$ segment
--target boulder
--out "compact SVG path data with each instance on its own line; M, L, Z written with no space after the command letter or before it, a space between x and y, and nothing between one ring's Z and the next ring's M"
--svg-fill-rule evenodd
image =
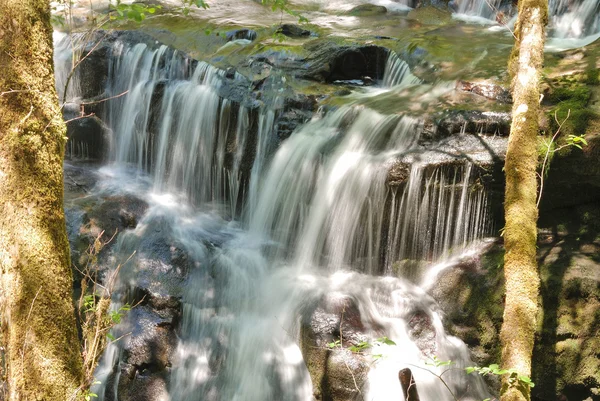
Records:
M387 7L366 3L368 4L362 4L354 7L346 13L349 15L356 16L365 17L386 14L387 12Z
M67 119L67 136L69 140L66 145L66 157L71 158L97 160L101 160L106 157L110 134L110 130L96 115L87 115L80 118L72 119Z
M283 24L278 28L277 32L289 37L294 38L304 38L312 36L312 32L294 24Z
M330 83L336 81L362 80L366 77L377 80L383 77L388 54L388 50L382 47L373 45L361 45L353 44L341 45L329 40L316 40L308 43L304 48L310 53L299 65L295 75L301 78Z
M510 132L511 115L507 112L491 112L472 110L450 110L443 113L436 118L437 131L440 136L448 136L461 132L480 133L495 135L507 136Z
M365 323L362 319L357 303L350 297L336 293L331 293L324 296L314 308L303 315L301 325L301 348L313 385L314 397L318 400L347 401L360 399L361 393L369 368L368 360L360 353L351 352L348 348L368 339Z
M239 29L230 31L225 34L227 42L242 39L252 41L256 39L257 37L257 32L251 29L243 28L244 29Z
M512 97L509 91L503 87L494 83L485 81L479 82L458 81L456 87L459 90L470 92L501 103L512 103Z

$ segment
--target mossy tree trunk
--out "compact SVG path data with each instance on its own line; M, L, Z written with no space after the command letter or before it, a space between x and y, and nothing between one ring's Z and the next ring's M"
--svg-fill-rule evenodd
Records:
M65 138L65 131L54 86L52 35L48 0L0 0L0 270L0 310L2 321L2 337L6 351L7 377L10 401L25 400L67 401L72 398L81 382L81 356L72 301L72 279L69 250L63 208L63 178L62 167Z
M506 186L505 195L505 220L504 240L506 250L505 259L506 302L501 333L503 368L514 369L521 375L531 376L531 361L538 308L539 278L536 256L537 222L538 211L536 206L537 188L536 170L538 161L537 142L540 93L539 89L548 9L548 0L520 0L515 30L516 42L508 65L512 78L512 92L513 96L512 123L505 163ZM501 392L501 401L530 400L530 386L518 381L511 383L505 378Z

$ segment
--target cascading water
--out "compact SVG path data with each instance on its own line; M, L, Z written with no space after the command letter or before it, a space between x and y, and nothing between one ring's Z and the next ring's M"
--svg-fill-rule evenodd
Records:
M581 46L598 38L600 31L600 0L578 0L574 1L566 0L549 0L549 36L556 39L571 39L571 40L588 38L587 42L583 41L576 42ZM457 13L463 15L474 16L492 20L497 18L504 19L505 15L498 15L499 13L510 15L516 12L512 5L502 0L460 0L456 2L457 4Z
M110 74L115 78L109 90L111 96L127 95L113 101L108 112L108 120L114 131L113 158L117 163L133 163L141 170L149 172L154 178L155 191L182 191L196 204L209 201L230 201L231 213L235 211L241 188L241 167L249 125L247 108L219 97L217 93L225 72L200 61L194 68L188 59L162 45L157 49L150 49L142 43L130 48L123 48L123 44L117 44ZM234 160L226 167L225 152L228 143L236 147Z
M553 27L553 36L557 38L581 38L587 36L593 35L600 32L600 0L585 0L578 2L574 2L563 0L551 0L549 4L550 26Z
M331 293L351 298L359 305L362 319L373 323L367 334L375 339L382 330L399 345L385 350L387 357L372 368L366 386L369 401L399 400L398 369L411 365L425 366L422 359L437 357L454 360L460 368L469 362L466 345L444 333L437 305L420 288L401 278L370 276L395 273L392 265L399 259L435 260L489 233L485 192L471 185L474 168L467 164L455 170L414 165L405 183L392 189L387 183L389 165L418 146L419 122L399 115L386 116L361 107L344 107L319 116L297 130L270 156L277 97L259 112L257 136L249 140L250 109L217 95L224 73L204 63L196 64L162 46L154 50L143 44L129 47L116 43L111 65L109 94L115 96L128 92L111 103L107 119L113 131L112 167L104 172L110 185L98 189L116 194L128 190L148 201L148 209L135 228L120 235L115 254L125 256L137 252L120 276L124 293L152 268L158 282L165 263L155 261L180 249L186 254L187 277L182 297L183 306L179 342L165 400L176 401L208 400L223 401L309 401L312 397L311 379L297 341L300 331L299 317ZM104 382L94 390L102 401L116 400L124 345L117 343L109 348L98 371ZM479 377L449 376L450 388L470 399L484 399L488 394ZM385 86L408 85L418 82L399 58L391 54L386 71ZM247 151L256 154L250 174L244 223L227 222L240 208L242 164ZM451 400L449 392L429 372L416 373L424 399ZM427 350L415 343L408 321L417 315L430 322L430 340ZM210 214L201 213L203 203L230 201L230 213L212 209ZM233 161L226 162L225 151L233 155ZM130 321L144 312L131 313ZM167 249L154 252L155 244ZM127 333L126 321L120 332Z
M399 85L406 86L406 85L417 84L421 82L419 78L415 77L410 71L408 64L404 60L400 59L395 52L390 52L386 64L382 85L385 87L391 87Z

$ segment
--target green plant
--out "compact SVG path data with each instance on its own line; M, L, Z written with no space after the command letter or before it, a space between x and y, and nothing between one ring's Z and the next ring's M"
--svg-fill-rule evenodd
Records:
M308 19L298 12L289 8L289 0L261 0L262 5L270 6L273 12L280 11L280 24L283 19L283 14L285 13L294 17L298 18L298 23L304 23L308 22Z
M535 385L531 378L525 375L521 375L516 369L502 369L496 364L492 364L485 367L469 367L465 368L467 374L478 373L483 376L490 375L496 375L498 376L509 375L508 379L508 383L512 385L519 383L533 388Z
M563 145L556 147L556 139L561 132L562 128L569 118L571 114L571 110L569 109L565 117L562 121L559 121L558 112L555 112L554 117L555 120L558 125L558 128L554 134L549 140L545 139L542 140L542 153L545 155L538 176L540 180L540 187L537 202L537 206L539 206L543 192L545 179L548 173L551 160L556 153L565 148L574 147L581 149L588 144L583 135L568 134Z
M142 22L148 14L154 14L159 9L163 7L159 5L150 5L139 3L126 4L121 2L121 0L117 0L113 5L112 0L109 4L109 16L110 20L129 20L137 22Z

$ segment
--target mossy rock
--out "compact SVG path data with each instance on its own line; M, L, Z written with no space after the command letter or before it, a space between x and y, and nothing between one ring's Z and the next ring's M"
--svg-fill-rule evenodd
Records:
M372 4L362 4L353 8L347 12L348 15L355 16L365 17L369 16L382 15L387 13L387 8L383 6L380 6Z
M436 7L425 7L423 8L418 8L413 10L408 13L408 18L415 20L423 24L430 25L442 25L450 23L452 20L452 13L448 10L443 10Z
M555 133L558 129L558 122L564 122L561 130L564 135L583 135L590 121L596 114L587 107L593 92L585 82L586 78L585 75L579 74L571 76L564 76L547 84L549 84L545 92L544 104L551 105L547 113L550 123L550 131Z

